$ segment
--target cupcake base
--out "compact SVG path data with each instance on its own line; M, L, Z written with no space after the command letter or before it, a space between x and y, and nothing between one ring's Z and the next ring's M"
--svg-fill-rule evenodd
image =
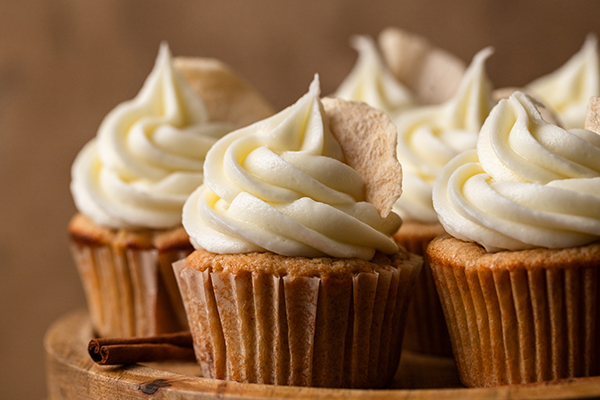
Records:
M416 222L404 222L400 229L394 236L395 241L410 252L422 256L424 260L422 271L416 282L413 296L408 308L407 319L403 347L415 352L441 356L452 356L452 347L442 308L426 254L426 248L430 241L445 232L440 223L428 224Z
M399 363L405 312L413 283L420 269L421 259L417 256L398 253L390 257L379 254L370 262L354 259L285 257L270 253L256 253L233 255L219 255L201 250L197 250L186 259L174 264L189 321L197 357L203 376L244 382L302 386L375 388L384 386L392 379Z
M427 250L434 278L439 291L455 352L455 357L461 380L468 387L479 387L526 383L595 375L599 373L600 351L600 308L596 305L600 299L598 272L600 265L600 243L570 249L541 249L487 253L481 246L444 235L432 241Z
M94 329L100 337L117 337L148 336L187 329L187 320L175 278L171 267L172 263L187 256L193 249L185 232L180 228L168 231L136 231L114 230L98 226L85 216L78 214L70 221L69 228L71 243L71 249L83 286Z

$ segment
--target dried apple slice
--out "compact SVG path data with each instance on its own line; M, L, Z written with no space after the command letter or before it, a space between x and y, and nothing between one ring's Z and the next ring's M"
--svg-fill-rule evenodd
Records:
M387 65L398 80L407 86L415 93L417 100L424 104L438 104L450 99L457 89L467 66L461 59L442 49L434 46L422 36L410 33L394 27L388 27L381 32L378 38L379 45Z
M175 66L189 83L192 88L200 95L206 104L211 120L225 122L233 122L237 128L242 127L270 116L274 113L274 109L260 93L250 84L234 72L232 68L220 61L215 59L195 57L177 57L173 60Z
M393 205L402 193L402 170L396 156L397 134L396 127L385 113L369 106L365 103L348 101L335 98L323 98L322 102L329 121L329 127L342 148L346 159L346 163L359 173L365 184L365 200L373 204L384 219L390 212Z
M600 134L600 97L591 97L588 103L586 111L585 128L592 131Z

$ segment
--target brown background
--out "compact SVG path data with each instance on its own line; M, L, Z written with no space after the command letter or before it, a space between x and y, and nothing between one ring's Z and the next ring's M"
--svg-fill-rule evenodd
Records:
M314 72L320 72L323 92L332 93L354 64L356 54L348 45L349 36L356 33L376 35L386 26L395 26L421 34L468 62L478 50L490 44L497 49L487 66L496 87L522 85L541 74L555 69L580 48L587 33L599 30L600 5L598 1L507 0L487 1L477 0L443 1L408 0L342 1L218 0L204 1L16 1L0 0L0 273L0 398L42 399L45 395L43 333L54 319L68 311L84 306L83 294L68 249L64 227L75 210L69 193L70 166L78 150L93 136L103 116L119 102L134 97L152 67L161 41L167 39L174 55L197 55L223 59L251 82L280 110L306 92Z

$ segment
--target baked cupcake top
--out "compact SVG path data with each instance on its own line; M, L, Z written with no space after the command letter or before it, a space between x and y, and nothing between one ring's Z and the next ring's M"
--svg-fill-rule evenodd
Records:
M321 102L318 77L315 77L308 92L293 105L271 117L226 135L211 148L206 159L204 184L191 194L183 208L183 224L194 246L215 253L243 253L268 251L285 256L319 257L323 256L371 259L377 250L388 254L397 252L398 248L391 236L400 226L400 217L386 209L377 209L373 202L366 202L365 183L359 172L361 166L354 168L345 162L354 157L351 151L345 152L330 128L330 121ZM391 123L386 115L361 103L357 103L351 107L359 109L366 107L372 113L359 120L351 115L344 121L336 122L337 126L343 126L344 122L356 122L357 129L366 134L371 130L375 136L378 124L387 122L392 141L388 149L380 149L393 163L387 170L401 170L393 154L396 137ZM397 187L400 175L390 183ZM373 163L366 163L361 167L368 168ZM362 150L366 153L368 147L365 143Z
M442 167L461 151L475 147L478 133L485 119L493 106L492 86L485 72L485 62L492 52L491 47L480 51L474 58L467 70L454 97L442 104L411 109L401 113L393 120L398 130L397 156L403 168L403 195L395 204L394 211L406 220L428 223L438 222L432 202L432 189L434 181Z
M392 268L399 268L402 264L411 263L420 264L420 258L411 253L399 252L387 255L377 251L372 259L320 257L311 258L301 257L285 256L269 252L257 252L238 254L216 254L199 248L186 258L186 266L200 271L223 272L238 274L243 273L265 273L278 276L326 276L338 278L344 276L351 277L361 272L370 273L374 271L388 270Z
M358 52L358 59L353 69L340 85L334 96L345 100L358 101L363 101L371 106L381 110L392 116L396 115L400 112L415 105L412 94L391 73L380 55L374 42L370 37L360 35L352 37L351 44Z
M600 134L583 128L567 130L547 122L543 119L533 99L521 92L516 92L495 106L481 129L476 150L468 150L455 157L440 173L435 182L432 200L440 221L448 233L460 239L479 243L488 251L529 249L538 247L564 248L584 245L600 239Z
M181 225L181 210L186 197L203 182L204 156L217 139L233 129L232 123L211 123L204 103L175 68L167 44L162 44L154 67L137 96L133 99L120 104L111 111L102 122L96 136L78 154L72 167L71 190L78 210L100 225L115 228L171 228Z
M600 96L600 70L597 38L595 34L590 34L579 52L572 56L562 67L551 73L537 79L526 86L526 90L541 101L553 111L557 116L561 125L568 129L573 128L584 128L586 106L590 98L594 96Z

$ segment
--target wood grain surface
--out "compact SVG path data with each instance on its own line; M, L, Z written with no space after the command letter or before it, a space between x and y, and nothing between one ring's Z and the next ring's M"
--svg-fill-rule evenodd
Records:
M86 347L93 334L87 313L83 310L67 314L55 322L47 332L44 343L46 351L49 395L50 400L67 399L143 399L152 394L162 399L281 399L358 399L367 400L390 399L410 399L437 400L461 398L466 399L566 399L600 396L600 377L573 379L539 384L506 386L486 389L468 389L461 386L452 359L420 356L412 353L404 353L399 370L390 387L380 390L329 389L246 384L199 377L199 367L193 363L154 363L142 365L115 366L109 367L96 365L91 359Z
M315 71L320 74L324 94L332 93L351 69L357 54L349 45L349 36L359 33L375 36L387 26L396 26L422 35L468 62L478 50L491 44L496 49L487 66L496 87L521 85L560 66L581 47L586 33L599 30L600 3L596 0L525 0L454 0L391 0L365 1L357 0L299 1L261 0L251 1L229 0L147 0L59 1L0 1L0 266L2 273L0 281L0 398L10 399L42 399L46 392L42 336L52 321L67 311L84 305L83 292L67 247L66 224L75 211L69 190L70 166L81 147L94 136L103 117L115 105L134 96L151 70L161 40L168 40L174 55L216 57L226 62L260 90L280 110L304 94Z

